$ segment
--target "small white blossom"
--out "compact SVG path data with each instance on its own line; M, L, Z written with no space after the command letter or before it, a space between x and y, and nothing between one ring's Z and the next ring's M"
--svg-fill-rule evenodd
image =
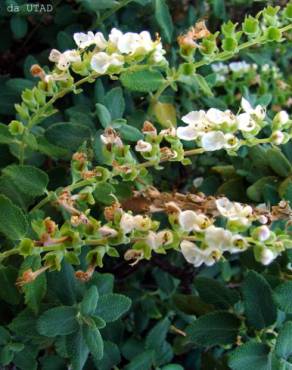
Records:
M136 215L133 220L134 222L134 228L141 231L145 231L150 229L151 225L151 220L149 217L140 215Z
M205 241L208 247L215 248L217 248L223 251L229 249L231 245L232 241L232 233L228 230L223 229L225 228L216 227L212 225L206 229L205 236Z
M199 248L195 243L185 240L183 240L180 245L182 253L187 262L192 263L195 267L199 267L203 264L207 264L205 265L210 266L212 265L220 259L222 255L222 252L217 248L213 248L209 247L204 249Z
M225 146L226 142L224 134L220 131L212 131L207 133L202 136L202 147L207 151L213 151L221 149Z
M238 234L234 235L233 235L231 239L231 247L227 250L231 253L233 253L244 252L248 247L248 243L246 239L242 236Z
M264 215L260 215L258 218L258 220L260 223L264 225L268 223L268 218Z
M135 223L134 216L130 215L132 214L124 213L121 218L120 222L120 226L124 233L127 234L131 232L135 227Z
M248 72L251 68L251 65L245 62L245 61L242 61L238 62L231 62L229 65L229 67L232 72L239 73L244 73Z
M73 37L75 42L80 49L84 49L92 45L96 45L99 49L104 50L107 46L107 42L101 32L97 32L95 35L91 30L87 34L82 32L76 33L74 33Z
M210 108L207 112L206 115L207 119L211 122L216 124L219 125L229 120L229 116L224 112L218 109L214 108Z
M99 53L94 54L91 60L91 68L95 71L100 74L105 74L111 66L122 66L124 62L122 57L118 54L114 53L110 55L104 52L97 52Z
M77 62L81 62L81 58L79 54L76 50L68 50L63 53L62 53L55 49L52 49L49 56L49 60L53 62L57 63L57 67L61 70L64 71L68 69L71 63Z
M149 143L143 140L139 140L136 145L135 148L136 151L141 152L151 152L152 148L152 147L151 143Z
M227 74L228 72L228 67L224 64L221 62L217 63L215 63L211 65L211 68L213 72L218 73Z
M103 226L98 229L98 230L102 237L114 237L119 233L116 230L107 226Z
M197 214L196 212L189 210L185 210L187 211L181 211L179 214L178 218L179 224L183 231L188 231L186 232L195 231L200 231L210 225L210 221L207 216L206 216L202 214Z
M228 133L224 135L225 139L225 143L224 147L227 149L229 149L237 147L237 146L239 142L238 138L234 135L230 133Z
M239 130L247 132L253 131L256 127L256 123L249 113L242 113L237 116L237 121Z
M244 98L242 98L241 102L241 106L244 111L249 114L252 115L256 116L258 119L262 120L264 119L266 114L265 110L261 105L257 105L256 108L253 108L249 102Z

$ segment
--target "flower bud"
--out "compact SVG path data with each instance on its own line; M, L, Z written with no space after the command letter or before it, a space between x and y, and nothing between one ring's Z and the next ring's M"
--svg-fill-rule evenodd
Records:
M275 131L274 131L271 136L271 139L274 144L279 145L283 143L285 139L285 135L279 130Z
M24 127L22 123L22 122L16 120L12 120L8 126L9 130L12 135L21 135L24 131Z
M252 234L253 238L254 238L262 242L263 242L269 239L271 235L270 229L266 226L265 225L258 227L254 230Z
M279 112L278 112L275 116L273 120L273 123L277 124L284 125L289 121L289 117L288 113L284 110L283 110Z
M276 257L276 256L270 249L266 248L265 247L262 251L260 259L260 262L264 265L269 265Z

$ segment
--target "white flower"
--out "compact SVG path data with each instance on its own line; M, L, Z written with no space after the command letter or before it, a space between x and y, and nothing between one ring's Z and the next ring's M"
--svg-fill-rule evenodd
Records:
M244 98L242 98L241 102L241 106L244 111L249 114L252 115L256 116L258 119L262 120L264 119L266 114L265 110L261 105L257 105L256 108L252 108L251 104Z
M228 133L224 135L225 139L225 143L224 147L227 149L229 149L237 147L237 146L239 142L238 138L234 135L230 133Z
M177 137L182 140L189 141L191 141L199 137L199 131L191 125L188 125L188 126L181 127L183 126L177 128Z
M243 73L245 73L249 71L251 67L252 66L244 61L240 61L242 62L233 62L229 64L229 67L232 72Z
M100 74L102 74L106 73L110 66L122 66L123 64L123 58L119 55L115 53L114 53L110 55L104 52L99 52L95 54L94 54L91 60L91 66L93 70Z
M192 111L190 112L186 115L181 118L181 119L184 123L191 124L199 124L203 121L205 120L206 115L205 111L201 110L199 111Z
M169 244L173 242L173 235L171 231L167 230L161 230L163 231L159 231L156 235L156 239L158 246L164 246Z
M258 222L259 222L264 225L265 224L269 223L268 222L268 218L264 215L260 215L258 218Z
M114 237L119 233L116 230L105 225L105 226L100 227L98 230L102 237Z
M150 230L146 238L145 239L146 244L149 246L150 246L150 248L155 250L156 249L159 247L157 240L157 237L155 232L151 231Z
M209 248L203 249L199 248L196 244L186 240L183 240L180 245L182 253L185 259L190 263L197 267L201 266L203 263L210 267L212 265L219 260L222 255L221 251L217 248L213 248L207 247Z
M227 250L231 253L235 253L242 252L246 250L248 246L248 243L246 239L242 236L238 234L234 235L233 235L231 239L231 247Z
M222 111L218 109L214 108L210 108L207 112L206 115L207 119L211 122L216 124L219 125L227 121L229 121L229 115Z
M124 213L121 218L120 222L120 226L124 233L127 234L134 230L135 226L134 216L130 215L132 214Z
M103 50L107 47L107 42L101 32L97 32L95 35L91 30L87 34L82 32L76 33L74 33L73 37L75 41L75 42L80 49L84 49L94 44L95 45L100 49Z
M211 66L212 71L216 73L218 73L227 74L228 72L228 67L224 64L221 62L213 64Z
M57 63L57 67L61 70L64 71L68 69L71 63L77 62L81 62L81 58L79 54L76 50L68 50L63 53L62 53L55 49L52 49L49 56L49 60L53 62Z
M242 113L237 116L237 121L239 130L249 132L255 129L256 127L256 123L249 113Z
M140 215L136 215L135 217L134 215L134 228L141 231L145 231L150 229L151 225L151 220L149 217Z
M205 234L205 241L208 247L215 248L217 248L223 251L229 249L231 245L232 241L232 233L228 230L223 229L225 228L216 227L212 225L206 229Z
M202 136L202 147L207 151L214 151L223 148L226 143L225 137L223 133L220 131L212 131L207 133Z
M137 33L127 32L118 38L117 47L119 52L124 54L128 54L133 53L136 51L139 46L140 37L139 36Z
M262 251L261 254L260 258L260 262L264 265L269 265L277 256L277 254L273 252L273 251L265 247Z
M248 206L244 206L237 202L231 202L228 198L224 197L221 198L216 200L215 203L218 210L221 215L228 218L243 217L247 217L251 216L253 211L251 206L247 205Z
M198 214L195 212L190 210L186 210L179 213L178 219L180 226L183 230L188 232L193 231L200 231L210 225L210 221L207 216L206 216L202 214Z
M141 152L151 152L152 148L152 147L151 143L149 143L143 140L139 140L136 145L135 148L136 151Z

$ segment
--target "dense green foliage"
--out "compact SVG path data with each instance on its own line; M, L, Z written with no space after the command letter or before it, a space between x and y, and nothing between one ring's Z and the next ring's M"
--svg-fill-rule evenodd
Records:
M292 251L291 230L292 184L292 122L287 112L291 106L291 76L288 69L291 56L292 3L273 7L265 2L248 0L97 0L51 1L52 7L29 7L25 1L7 1L1 6L0 117L0 369L43 370L118 370L193 370L234 369L279 370L292 368Z

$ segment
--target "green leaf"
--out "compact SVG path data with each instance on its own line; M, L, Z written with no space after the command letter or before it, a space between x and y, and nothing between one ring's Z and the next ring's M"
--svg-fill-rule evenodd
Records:
M97 307L95 311L95 315L99 316L107 322L111 322L116 320L120 317L126 312L128 311L131 305L131 300L125 296L120 294L112 293L113 294L102 295L99 300Z
M77 331L79 326L76 319L77 311L75 307L65 306L60 306L48 310L41 315L37 322L37 326L39 333L45 336L50 337L55 337L59 335L67 335L73 333Z
M276 307L273 300L271 288L264 278L264 277L254 271L249 271L242 285L243 302L244 302L245 311L249 325L250 325L257 329L262 329L271 325L274 323L277 317L277 312Z
M102 273L94 272L94 273L91 279L87 284L90 286L92 285L96 285L98 289L99 295L101 295L108 294L113 292L114 282L114 277L112 274L108 273Z
M59 122L61 123L56 123L50 126L45 132L45 136L47 140L53 144L73 151L77 150L82 143L89 139L91 134L89 129L85 126L80 124L75 124L68 122Z
M102 359L104 350L103 340L101 336L100 332L95 326L93 327L86 326L85 328L84 326L84 338L90 352L95 359L95 360L99 360Z
M99 103L98 103L94 106L96 106L96 113L101 124L103 128L105 128L109 127L112 121L112 119L111 115L106 106L103 105Z
M172 19L169 10L168 6L165 0L155 0L155 18L162 32L162 34L167 42L170 43L172 39L173 29L174 29Z
M41 300L45 296L47 287L47 282L45 273L43 273L33 281L24 285L23 289L25 297L25 301L29 308L30 308L36 313L38 312ZM41 262L41 258L38 254L34 256L30 256L25 259L22 264L20 268L20 272L21 274L29 269L32 269L32 271L35 271L41 267L42 267Z
M261 178L253 184L247 188L247 194L250 199L256 202L261 202L259 201L263 200L263 190L266 184L276 184L277 182L277 178L273 176L267 176Z
M192 77L195 82L206 96L213 96L213 94L205 78L202 76L198 74L194 74Z
M159 350L165 340L170 326L170 322L168 318L163 318L165 319L160 320L149 332L146 338L146 340L145 345L147 349L152 349L160 351Z
M282 153L280 149L276 148L269 148L267 152L267 159L268 157L270 167L272 168L274 172L280 176L285 177L289 176L290 175L292 171L292 167L290 163L283 153Z
M186 328L187 337L186 338L187 342L192 342L198 345L207 346L217 345L230 344L235 342L237 337L240 325L240 321L235 315L228 312L223 311L219 312L213 312L200 317L193 323Z
M19 303L20 299L20 295L15 285L16 279L17 281L17 276L18 272L17 269L11 266L0 266L0 286L5 288L0 289L0 298L10 304L15 305Z
M66 364L65 360L58 356L53 354L51 354L46 356L41 359L41 369L44 370L62 370L66 369Z
M1 346L7 343L10 339L10 335L9 333L4 327L0 326L0 344Z
M22 192L28 194L32 196L38 196L44 194L49 181L48 175L43 171L33 166L27 165L11 165L3 169L3 174L9 177L12 183Z
M95 364L98 370L112 370L116 364L117 366L121 360L119 348L116 344L109 341L104 341L104 355L102 359L100 360L96 360L94 359Z
M96 308L99 296L96 286L91 286L85 293L82 301L80 307L81 313L86 316L87 315L93 314Z
M95 12L100 10L109 9L118 4L116 0L79 0L76 2L83 4L81 5L85 7L85 9Z
M199 315L197 316L203 315L209 312L214 310L213 306L204 302L200 297L194 295L186 294L175 294L173 297L174 302L176 307L181 311L189 315Z
M15 206L8 198L3 195L0 195L0 232L5 235L9 239L18 240L25 236L28 226L28 222L24 214L19 207Z
M237 292L233 290L227 288L221 283L213 279L208 278L204 277L199 277L195 279L194 284L199 293L200 297L207 303L212 304L220 308L226 309L235 304L240 298Z
M274 291L274 298L276 302L281 309L282 310L289 314L292 314L292 281L288 281L276 287Z
M0 144L7 144L11 143L14 139L10 132L9 131L8 126L4 124L0 123Z
M93 195L95 199L103 204L109 205L112 204L114 198L113 198L111 194L114 194L115 189L114 188L111 184L107 183L99 183L95 188Z
M121 74L120 79L124 87L132 91L144 92L148 92L155 91L161 86L164 81L164 79L161 73L157 71L149 70L141 70L143 71L130 72L126 72Z
M82 370L88 356L89 350L84 338L83 332L81 327L79 331L73 334L69 335L66 339L66 346L69 357L71 361L72 366L72 370Z
M112 119L114 120L120 118L122 118L125 110L125 101L123 96L123 92L121 87L117 87L112 89L106 94L104 102L107 108L110 113Z
M136 142L141 139L143 139L143 135L140 130L139 130L135 127L125 124L123 124L118 130L121 136L121 138L126 140Z
M292 321L290 321L285 323L281 329L279 334L277 338L275 349L277 355L280 357L288 360L292 353L291 338L292 340Z
M28 27L27 20L23 17L21 17L17 15L13 15L10 19L10 26L14 36L17 39L23 38L26 35Z
M236 370L245 370L251 368L258 370L271 370L270 364L269 353L269 347L262 343L249 342L241 346L231 353L229 360L229 365L231 369Z
M154 354L155 354L153 350L147 350L140 354L139 354L133 358L129 364L124 367L124 370L148 370L152 369L152 367L154 360Z

